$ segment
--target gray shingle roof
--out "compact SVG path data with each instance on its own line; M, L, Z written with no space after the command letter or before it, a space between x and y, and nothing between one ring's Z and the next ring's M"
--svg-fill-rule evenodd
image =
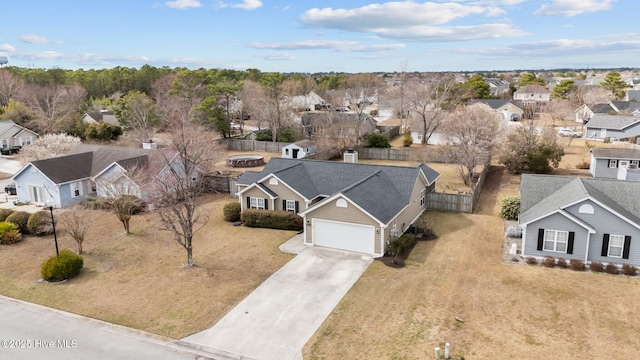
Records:
M640 192L640 182L634 181L624 181L612 179L588 178L576 178L572 177L522 174L520 189L521 203L519 222L525 223L544 216L563 208L572 203L590 197L610 208L634 222L640 224L640 204L637 200L637 196Z
M112 163L135 158L145 157L149 154L149 150L138 148L131 148L115 146L81 144L76 146L69 151L69 155L90 152L93 154L91 165L91 176L96 175Z
M600 128L618 130L622 130L636 123L640 122L640 117L619 115L611 115L596 113L589 121L586 126L589 128Z
M261 172L247 172L238 179L237 184L248 186L272 173L307 199L311 200L320 196L329 197L338 193L342 193L379 220L385 223L398 213L401 209L409 203L411 194L416 181L420 173L424 173L428 183L433 183L439 175L436 171L423 164L413 167L406 167L310 160L305 160L278 158L272 158Z
M88 152L49 159L34 161L30 163L56 184L64 183L75 180L87 178L91 176L92 153Z
M593 148L591 151L594 158L617 159L640 159L640 149L634 149L612 148Z

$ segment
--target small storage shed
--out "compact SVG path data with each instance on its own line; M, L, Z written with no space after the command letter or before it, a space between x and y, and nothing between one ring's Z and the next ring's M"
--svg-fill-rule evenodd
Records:
M306 139L293 143L287 145L282 148L282 158L301 159L309 156L315 154L316 150L315 143L311 140Z

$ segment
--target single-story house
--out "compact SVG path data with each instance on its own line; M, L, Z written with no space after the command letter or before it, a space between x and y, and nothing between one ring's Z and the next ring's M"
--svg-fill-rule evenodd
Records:
M82 121L89 124L106 123L115 126L119 126L119 123L113 111L103 109L103 110L86 113L82 116Z
M550 256L567 260L576 259L588 263L593 261L640 266L640 204L637 200L637 196L640 192L640 182L606 179L524 174L521 179L520 191L521 203L519 223L522 228L522 256L540 258Z
M1 148L9 148L17 146L22 146L31 144L39 136L35 132L17 124L11 120L0 120L0 144Z
M308 138L319 136L343 137L356 136L363 137L373 133L376 129L377 121L372 117L363 113L362 114L333 111L314 111L310 112L305 112L301 118L301 124L303 128L303 134Z
M473 99L468 101L468 105L476 103L482 103L487 105L503 118L503 120L508 121L517 121L523 118L524 112L519 101L498 99Z
M586 138L591 140L620 139L632 137L640 135L640 117L633 116L619 115L595 114L586 125Z
M311 155L315 154L316 150L315 142L309 139L305 139L286 145L282 147L282 158L301 159Z
M412 167L387 166L341 162L272 158L261 172L246 172L236 181L241 209L283 210L294 212L302 217L304 225L303 236L305 245L326 247L369 254L374 257L384 256L390 239L402 234L425 211L427 194L433 191L439 174L424 164Z
M138 163L145 160L141 158L147 156L148 150L110 146L88 145L78 145L71 150L68 155L49 159L32 161L16 172L12 178L16 184L17 200L43 206L63 207L78 203L87 198L97 194L99 182L94 181L96 176L104 173L108 169L116 165L125 170L132 162Z
M640 149L605 148L593 148L590 150L591 154L591 159L589 171L594 178L627 179L625 170L632 169L637 169L640 161Z
M412 111L408 120L409 129L413 144L422 144L426 135L432 134L427 143L430 144L439 144L434 138L438 138L438 136L434 133L447 115L446 111L427 111L425 114L427 118L427 124L428 126L425 133L425 126L423 116Z
M308 111L315 110L316 105L326 105L325 100L316 93L314 91L310 91L308 94L289 97L285 98L283 102L285 106L288 106L293 109L300 111Z

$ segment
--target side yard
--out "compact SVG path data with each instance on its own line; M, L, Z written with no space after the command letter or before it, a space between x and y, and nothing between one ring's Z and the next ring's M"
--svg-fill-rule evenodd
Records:
M499 199L503 196L517 194L520 177L507 174L502 168L493 167L476 214L429 213L437 239L417 242L403 269L391 268L376 260L307 344L304 350L304 359L363 359L374 358L397 359L432 359L434 346L443 348L445 342L451 343L453 358L480 359L522 358L525 353L527 359L572 358L634 358L640 351L636 336L640 329L640 306L635 295L640 288L640 281L635 278L506 264L502 263L503 221L497 216Z
M0 246L0 294L174 338L180 338L210 327L269 276L293 257L281 252L277 247L293 236L296 232L236 227L222 220L222 206L234 200L224 195L206 197L204 207L212 211L210 222L194 238L194 259L197 267L180 269L180 265L186 262L186 251L172 240L168 232L158 230L149 215L135 215L131 222L132 235L126 236L115 215L107 212L95 211L97 217L84 243L84 268L80 276L66 283L57 285L38 283L40 263L55 253L53 237L28 237L20 243L8 246ZM75 244L69 236L59 232L60 248L75 249Z

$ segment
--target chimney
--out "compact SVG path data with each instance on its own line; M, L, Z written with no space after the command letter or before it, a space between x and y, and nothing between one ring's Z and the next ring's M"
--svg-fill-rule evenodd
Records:
M142 143L143 150L144 149L151 150L155 150L156 148L156 143L151 139L148 140Z
M347 163L358 163L358 152L353 149L354 148L348 148L346 152L344 154L344 162Z

